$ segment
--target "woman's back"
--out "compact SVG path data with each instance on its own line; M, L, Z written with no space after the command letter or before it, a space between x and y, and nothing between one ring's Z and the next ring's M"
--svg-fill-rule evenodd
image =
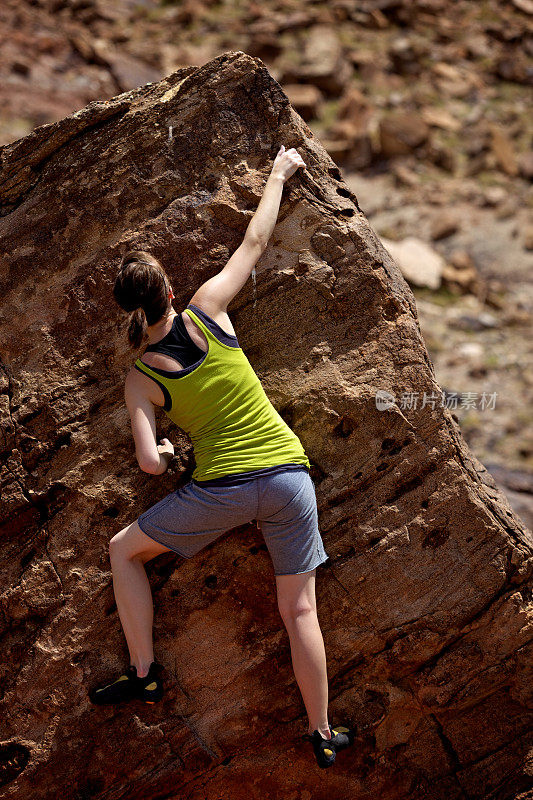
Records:
M141 358L143 363L169 371L178 370L192 365L199 361L208 348L208 342L203 331L186 313L176 314L172 320L170 328L167 333L155 342L148 344ZM208 315L204 310L189 302L188 308L193 310L221 341L239 346L236 334L227 314L224 314L226 330L213 318Z
M190 339L180 314L174 318L171 330L161 340L146 348L150 352L162 352L185 364L183 368L170 370L148 365L139 358L134 364L135 368L152 378L160 387L165 399L163 407L166 414L189 435L193 444L196 463L192 478L198 483L246 473L248 478L255 474L285 468L289 465L310 467L310 463L298 438L272 405L251 365L238 343L237 337L226 333L216 322L197 306L190 304L184 312L198 325L206 337L208 350L204 351Z

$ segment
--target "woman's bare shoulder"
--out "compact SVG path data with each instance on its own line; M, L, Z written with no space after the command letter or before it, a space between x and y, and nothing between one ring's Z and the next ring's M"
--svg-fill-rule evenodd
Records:
M237 336L229 316L227 312L210 305L209 303L191 300L189 304L200 309L202 311L221 327L224 332L233 336Z
M145 399L157 406L163 406L165 398L161 389L152 378L141 370L132 365L126 376L124 387L124 392L126 403L137 404L142 403Z

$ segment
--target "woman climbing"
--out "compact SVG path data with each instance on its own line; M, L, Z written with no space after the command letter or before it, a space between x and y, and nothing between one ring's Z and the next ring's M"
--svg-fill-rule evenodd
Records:
M257 520L273 563L279 611L289 636L293 668L308 716L308 734L320 767L333 765L337 751L353 743L350 729L328 726L328 690L325 649L316 611L315 583L316 567L328 558L318 528L315 490L309 471L310 463L300 441L274 408L239 344L226 307L245 284L265 248L276 223L284 183L304 162L296 150L280 147L260 201L242 242L222 270L198 289L182 314L174 311L172 286L158 259L144 251L130 251L123 258L114 287L114 298L125 311L133 312L128 331L130 344L137 349L147 337L148 345L126 376L125 393L139 467L151 475L163 474L174 454L174 447L166 437L157 445L155 407L162 407L170 419L191 437L196 465L190 482L163 498L111 538L109 550L115 598L130 657L130 666L116 679L88 692L95 704L111 704L136 698L152 704L164 696L160 663L154 660L152 636L153 604L145 563L162 553L173 551L188 559L233 527Z

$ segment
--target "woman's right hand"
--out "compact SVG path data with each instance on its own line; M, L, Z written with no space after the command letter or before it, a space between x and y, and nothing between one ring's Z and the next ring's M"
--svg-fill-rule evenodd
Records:
M161 444L157 445L157 450L160 455L165 454L169 455L172 458L174 455L174 447L168 438L161 438Z
M301 166L305 168L306 165L299 153L295 148L291 148L285 152L285 147L282 145L276 156L272 169L272 174L278 176L285 182Z

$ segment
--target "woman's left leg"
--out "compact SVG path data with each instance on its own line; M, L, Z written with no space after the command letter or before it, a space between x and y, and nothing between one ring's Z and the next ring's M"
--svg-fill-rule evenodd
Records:
M153 616L153 604L150 586L144 565L147 561L164 552L173 551L152 539L143 532L137 522L135 521L120 531L110 540L109 549L113 580L113 586L118 612L126 639L130 655L130 663L136 667L138 677L143 677L147 675L151 663L154 659L152 634Z
M331 738L328 720L328 687L326 657L324 643L317 616L315 589L316 568L310 571L293 575L276 575L277 599L278 607L289 636L293 669L308 716L310 734L317 729L326 740Z

